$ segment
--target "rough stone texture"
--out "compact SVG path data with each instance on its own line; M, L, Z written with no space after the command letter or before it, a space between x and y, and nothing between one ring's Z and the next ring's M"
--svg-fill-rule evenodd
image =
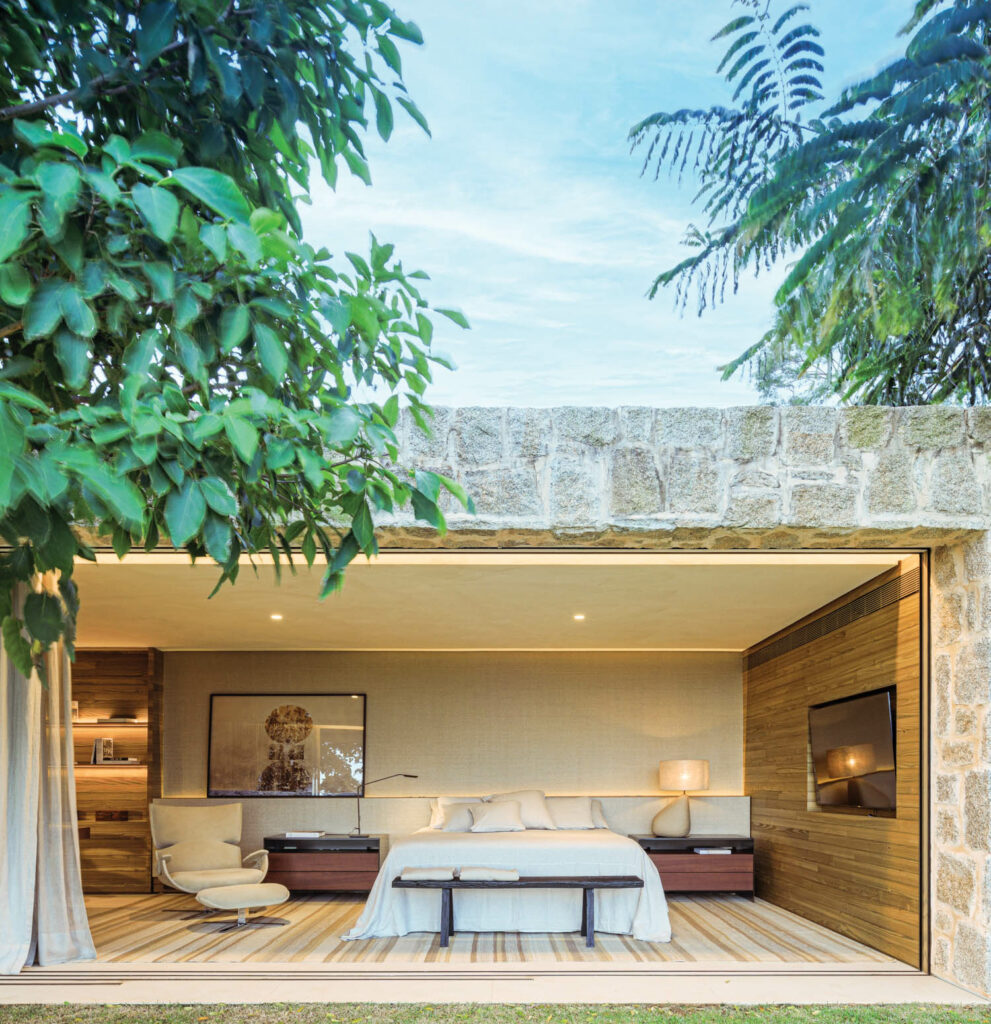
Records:
M399 432L407 463L444 470L465 485L479 506L475 518L451 503L445 506L450 530L443 540L405 511L380 520L382 547L580 547L702 550L781 550L845 548L921 548L931 550L932 684L931 964L939 974L984 994L991 992L991 586L991 410L947 408L884 409L662 408L629 407L616 410L600 408L437 410L433 437L427 438L404 416Z
M612 460L611 487L611 502L613 515L622 518L660 513L663 503L663 493L654 458L650 451L642 448L621 448L614 451Z
M673 455L668 466L667 487L669 509L675 513L696 514L714 513L718 511L721 498L721 489L719 485L719 476L715 460L704 456L679 452Z
M492 464L501 462L503 457L503 429L504 415L503 410L491 408L480 407L458 409L455 416L455 425L457 436L456 446L458 457L464 464Z
M936 885L936 897L962 914L969 915L973 909L976 885L976 875L974 863L968 859L942 854L937 858Z

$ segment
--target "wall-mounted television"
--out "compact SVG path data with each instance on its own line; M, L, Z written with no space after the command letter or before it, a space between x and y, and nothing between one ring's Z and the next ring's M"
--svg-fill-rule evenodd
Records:
M821 808L891 815L896 811L895 710L895 686L815 705L809 708L809 727L817 803Z

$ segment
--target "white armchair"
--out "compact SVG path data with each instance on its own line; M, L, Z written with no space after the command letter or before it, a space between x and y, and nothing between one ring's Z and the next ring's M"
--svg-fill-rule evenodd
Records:
M261 883L268 871L268 853L264 850L255 851L242 858L239 846L242 826L242 806L238 803L231 804L187 806L157 802L150 805L149 814L156 872L164 885L184 893L195 894L207 888Z

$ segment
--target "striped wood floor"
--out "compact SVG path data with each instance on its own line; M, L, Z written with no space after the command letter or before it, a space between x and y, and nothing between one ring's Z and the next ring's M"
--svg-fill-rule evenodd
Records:
M364 903L357 897L318 895L295 898L270 912L291 922L288 926L219 933L223 918L188 920L168 908L197 907L190 899L174 895L93 895L86 898L99 964L313 964L395 967L420 964L537 964L588 963L612 967L733 962L755 966L837 964L888 970L905 966L885 955L770 904L732 896L672 896L669 901L673 937L671 943L647 943L625 936L597 933L596 948L587 951L578 933L455 933L448 948L440 949L437 934L416 933L403 937L344 942L339 938L356 920Z

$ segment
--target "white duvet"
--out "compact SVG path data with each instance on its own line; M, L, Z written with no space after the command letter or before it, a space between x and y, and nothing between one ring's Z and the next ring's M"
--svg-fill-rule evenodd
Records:
M406 867L484 867L517 869L521 875L636 875L644 879L643 889L600 890L596 893L595 931L632 935L641 940L667 942L671 936L666 900L657 870L639 844L610 830L532 830L481 834L444 832L425 828L394 844L384 862L359 921L343 938L350 940L440 931L440 894L438 890L393 889L392 882ZM581 922L581 890L526 889L522 890L456 890L453 895L455 931L578 932Z

